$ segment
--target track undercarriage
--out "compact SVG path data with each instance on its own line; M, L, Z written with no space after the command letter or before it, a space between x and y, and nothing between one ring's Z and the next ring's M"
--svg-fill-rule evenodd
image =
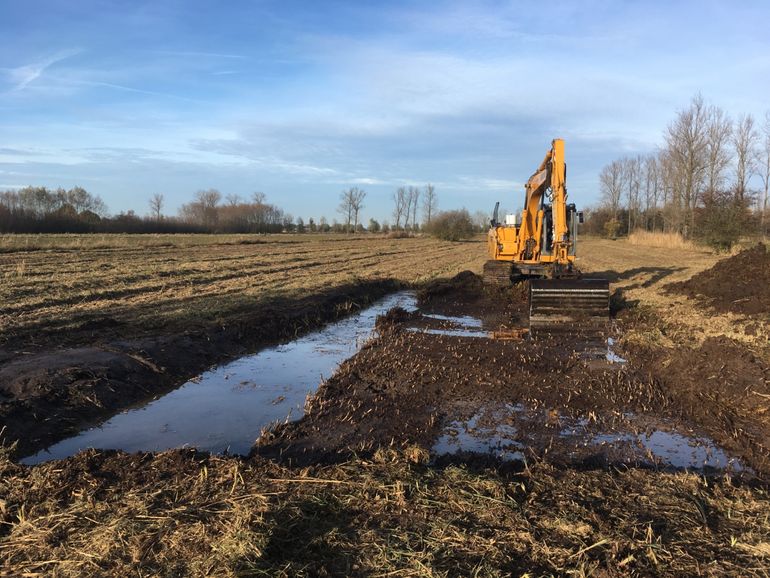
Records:
M594 327L609 320L609 284L607 280L587 278L574 269L567 271L556 271L551 267L541 265L535 266L522 266L508 261L490 260L485 263L483 271L483 280L486 285L504 288L519 282L529 281L529 317L530 329L544 329L557 326L572 325L579 327Z

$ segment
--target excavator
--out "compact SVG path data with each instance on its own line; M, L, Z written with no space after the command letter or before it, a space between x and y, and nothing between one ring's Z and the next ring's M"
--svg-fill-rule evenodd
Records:
M521 281L529 281L529 315L530 329L545 329L572 324L598 324L609 319L609 282L605 279L593 279L584 277L575 264L577 241L577 227L583 216L573 204L567 204L566 171L563 139L553 139L551 148L538 168L525 185L525 204L519 220L517 215L506 215L503 224L498 221L499 201L495 206L488 235L488 249L490 260L485 263L483 276L485 284L505 287Z

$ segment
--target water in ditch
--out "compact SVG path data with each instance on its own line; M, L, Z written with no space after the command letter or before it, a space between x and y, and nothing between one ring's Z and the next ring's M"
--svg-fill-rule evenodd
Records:
M164 396L141 407L129 410L117 415L98 426L84 431L22 460L26 465L67 457L87 448L118 449L129 451L156 451L187 446L218 453L247 454L262 430L273 423L301 417L307 395L315 391L321 382L332 375L341 362L352 356L374 332L376 317L397 306L411 312L417 307L414 292L404 291L389 295L360 312L286 344L269 348L206 372Z

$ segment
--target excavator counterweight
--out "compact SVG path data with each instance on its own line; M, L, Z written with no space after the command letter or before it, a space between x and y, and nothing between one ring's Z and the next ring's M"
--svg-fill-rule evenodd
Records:
M609 284L606 279L586 279L575 265L577 240L577 224L582 221L582 214L577 211L574 204L567 204L566 171L563 139L555 139L541 164L527 182L524 207L520 220L517 215L507 215L503 224L498 221L498 204L495 208L488 236L489 261L484 265L484 280L487 285L510 286L512 282L530 280L530 328L541 328L564 324L598 325L609 319Z

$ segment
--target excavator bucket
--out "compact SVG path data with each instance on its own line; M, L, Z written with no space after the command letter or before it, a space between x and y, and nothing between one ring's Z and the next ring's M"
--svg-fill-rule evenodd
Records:
M532 279L530 283L530 328L535 330L540 329L545 330L567 326L574 326L580 328L595 328L603 326L609 320L609 282L605 279Z

